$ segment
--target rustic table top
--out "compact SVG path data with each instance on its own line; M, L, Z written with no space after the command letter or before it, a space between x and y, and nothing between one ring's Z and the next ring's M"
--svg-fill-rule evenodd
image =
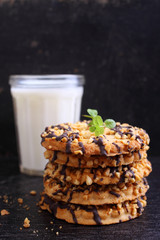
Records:
M24 239L66 239L70 240L75 239L88 240L119 239L139 239L137 240L146 239L148 240L153 239L160 239L160 179L159 164L160 158L156 157L150 157L153 167L153 172L148 178L150 188L147 195L148 199L148 205L145 209L143 215L136 219L128 222L106 226L86 226L69 224L63 221L56 219L52 215L45 211L41 212L37 204L39 199L39 195L43 188L42 177L27 176L18 172L17 167L11 164L11 160L0 161L0 210L5 209L9 211L10 215L0 216L0 239L17 239L15 240ZM23 226L23 222L26 217L32 222L30 228L24 229ZM29 195L31 190L35 190L37 192L36 196ZM23 203L21 206L16 199L23 198Z

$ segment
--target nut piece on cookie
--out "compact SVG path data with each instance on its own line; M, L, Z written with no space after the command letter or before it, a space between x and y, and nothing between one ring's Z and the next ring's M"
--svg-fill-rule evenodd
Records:
M92 183L92 180L88 175L86 179L86 184L89 185L93 184Z

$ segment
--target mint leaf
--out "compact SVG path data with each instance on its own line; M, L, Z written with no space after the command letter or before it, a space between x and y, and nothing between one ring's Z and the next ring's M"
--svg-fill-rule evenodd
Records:
M95 135L98 136L104 133L104 128L106 127L111 129L115 127L116 126L116 122L115 121L111 119L107 119L103 122L102 116L98 115L98 111L94 109L87 109L87 111L89 115L83 115L84 117L91 118L91 121L88 122L89 129L91 132L95 132Z
M87 109L88 114L93 117L97 116L98 112L97 110L91 109Z
M93 120L89 122L88 125L91 126L93 125Z
M101 117L102 116L96 115L98 116L94 117L92 121L93 121L93 125L98 126L103 126L103 121Z
M94 132L96 129L96 127L94 126L92 126L88 129L92 132Z
M89 118L93 118L91 116L87 115L83 115L83 116Z
M97 136L98 136L104 133L104 127L96 127L95 134Z
M111 129L115 127L116 125L115 121L112 119L106 119L105 122L106 127Z
M97 122L99 126L103 126L103 120L101 116L97 115L96 118Z

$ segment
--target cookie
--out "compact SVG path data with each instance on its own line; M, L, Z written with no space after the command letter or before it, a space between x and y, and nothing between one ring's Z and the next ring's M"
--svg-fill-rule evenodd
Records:
M61 182L57 179L53 179L47 175L47 179L45 176L44 181L44 190L47 195L52 198L59 201L67 202L76 204L87 205L92 205L113 204L117 204L123 202L123 201L132 200L138 197L145 195L145 194L149 188L147 181L145 179L137 183L119 183L116 185L101 185L93 184L89 186L85 185L80 185L76 186L69 183L63 183Z
M147 159L142 159L141 161L137 163L133 163L129 165L125 165L117 167L113 167L101 168L101 167L94 169L87 169L68 167L67 165L63 165L49 162L46 166L46 168L44 174L44 179L48 176L52 178L53 179L59 179L62 183L69 182L75 185L80 185L85 184L90 185L94 183L101 185L114 184L118 183L119 182L136 182L143 178L148 176L152 169L151 164Z
M49 150L46 150L44 153L45 158L50 160L53 163L58 163L64 165L65 163L65 165L77 168L96 168L100 166L100 167L105 168L108 166L115 167L129 164L133 162L137 162L141 160L142 159L147 157L147 154L145 150L140 150L136 152L132 152L128 154L122 155L112 156L100 156L96 155L88 157L83 155L81 155L67 154L62 152Z
M41 200L39 204L42 210L48 210L49 212L54 214L54 216L58 218L66 221L70 223L80 224L87 225L105 225L123 222L133 219L140 216L142 213L147 203L146 201L146 197L141 197L131 201L126 201L122 203L115 205L109 205L109 204L98 206L90 206L78 205L60 202L58 202L48 197L44 192L41 197Z
M49 150L55 150L67 153L72 153L76 155L80 154L88 156L93 155L98 155L111 156L123 154L127 154L134 151L137 151L144 148L148 148L149 141L149 137L145 130L125 124L116 123L116 127L112 129L106 128L104 130L104 134L96 137L94 133L89 131L89 126L87 121L81 121L83 122L78 122L74 124L70 123L47 127L43 133L41 134L42 140L41 142L42 146Z

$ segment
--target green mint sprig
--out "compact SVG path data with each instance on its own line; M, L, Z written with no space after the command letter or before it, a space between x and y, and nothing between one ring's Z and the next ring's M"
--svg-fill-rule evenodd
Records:
M90 118L92 119L90 123L89 121L89 127L90 125L89 129L91 132L95 132L95 135L98 136L104 133L104 128L106 127L111 129L115 127L116 125L115 121L111 119L107 119L103 122L102 116L98 115L98 111L94 109L87 109L87 111L89 115L82 115L85 117Z

